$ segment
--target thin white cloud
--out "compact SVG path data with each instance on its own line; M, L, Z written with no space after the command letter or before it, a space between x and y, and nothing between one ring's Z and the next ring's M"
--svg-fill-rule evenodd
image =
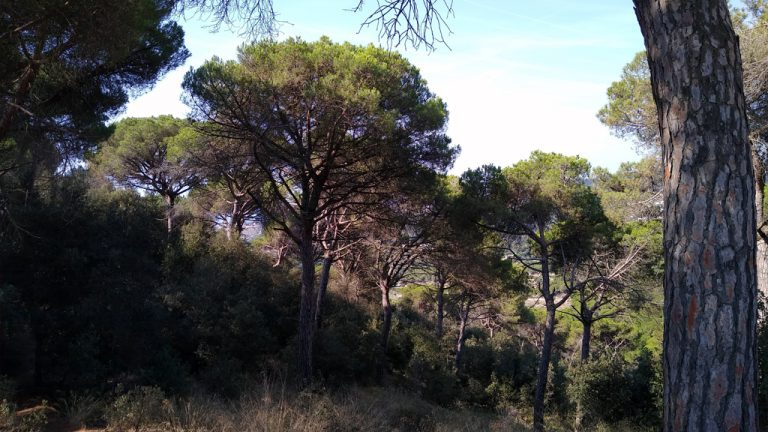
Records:
M496 17L507 17L516 20L522 20L539 25L543 25L551 29L555 29L563 31L572 31L571 27L558 24L552 21L514 12L511 8L501 8L487 3L470 0L462 0L461 3L469 5L476 9L480 9L493 14Z

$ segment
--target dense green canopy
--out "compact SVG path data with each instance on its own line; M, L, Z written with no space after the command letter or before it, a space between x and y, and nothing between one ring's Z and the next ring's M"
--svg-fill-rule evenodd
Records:
M292 39L282 42L262 42L241 48L238 61L223 62L215 58L185 76L184 86L195 118L201 122L203 133L214 138L246 142L251 146L254 166L266 179L266 187L248 191L265 214L299 247L302 266L301 306L299 320L299 369L302 382L307 383L312 379L313 366L314 324L324 288L315 289L315 228L320 221L333 219L340 211L367 212L396 199L395 190L401 194L434 180L436 172L445 171L452 163L457 150L444 133L447 114L445 104L431 93L416 68L400 55L370 45L366 47L334 43L327 37L313 43ZM335 243L335 239L324 238L325 242Z
M56 0L7 0L0 3L0 55L4 60L0 66L0 140L12 138L24 149L46 142L64 155L79 154L88 141L103 134L103 122L118 112L128 100L130 94L148 88L165 72L182 64L189 54L183 46L183 32L177 24L169 19L175 3L167 0L140 0L132 2L116 1L75 0L64 2ZM34 158L56 157L55 151L36 149Z

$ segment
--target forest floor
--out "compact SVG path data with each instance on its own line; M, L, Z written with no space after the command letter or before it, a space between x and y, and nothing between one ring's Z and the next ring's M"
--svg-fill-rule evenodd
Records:
M149 392L142 397L109 405L94 399L83 399L78 403L63 404L55 407L41 405L18 411L15 424L8 431L74 432L125 431L157 432L161 431L182 432L219 431L223 432L280 431L306 432L325 431L404 431L456 432L503 431L522 432L530 430L522 425L513 412L507 415L474 411L461 408L444 408L398 390L378 387L368 388L353 387L342 392L307 392L295 393L266 384L236 401L226 401L208 396L192 396L181 399L158 399Z
M274 431L309 432L325 431L330 432L469 432L492 431L529 432L530 413L510 409L505 412L486 412L464 408L445 408L394 388L376 387L352 387L342 391L293 392L281 386L265 383L237 400L225 400L205 395L194 395L183 398L166 398L156 391L141 392L108 404L93 398L82 398L75 402L37 406L18 411L16 421L9 429L0 427L2 431L23 432L110 432L114 431L149 432L270 432ZM549 431L562 432L574 430L553 417L547 421ZM610 432L630 432L638 429L627 425L610 427L593 427L588 430Z

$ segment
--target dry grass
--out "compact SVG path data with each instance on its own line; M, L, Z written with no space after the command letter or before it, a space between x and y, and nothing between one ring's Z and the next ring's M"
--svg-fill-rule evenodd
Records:
M60 408L62 428L49 423L45 430L51 432L70 432L77 429L95 431L92 424L85 424L95 410L103 410L103 419L107 419L107 428L100 431L133 432L333 432L465 432L496 431L529 432L530 413L512 410L501 414L481 412L463 409L448 409L427 402L414 395L389 388L368 388L352 387L342 392L294 392L279 382L266 380L248 391L239 400L229 401L201 394L183 398L167 398L156 388L139 388L129 397L124 396L107 405L93 398L79 398ZM640 431L628 425L610 427L593 426L588 430L604 432L619 432ZM548 431L563 432L574 430L553 417L547 420Z
M368 389L354 388L342 394L330 395L323 393L304 393L292 394L280 389L266 388L259 392L253 392L236 403L225 403L203 399L192 399L179 403L174 403L174 414L165 425L175 432L211 431L234 432L290 431L294 432L343 431L419 431L442 432L465 431L469 432L495 430L493 423L494 417L463 411L448 410L398 392L384 389Z
M122 422L112 414L108 431L233 432L268 432L279 431L302 432L402 431L447 432L503 431L523 432L529 429L519 426L513 418L500 418L496 415L439 407L407 394L391 389L354 387L346 391L333 394L325 392L291 392L283 385L272 382L265 382L250 391L238 401L225 401L205 396L196 396L174 400L164 399L155 402L163 407L159 415L137 422L135 416L130 416L131 421Z

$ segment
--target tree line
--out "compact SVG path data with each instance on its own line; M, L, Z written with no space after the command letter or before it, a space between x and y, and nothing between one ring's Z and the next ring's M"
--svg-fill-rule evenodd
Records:
M430 91L416 69L395 52L321 41L264 42L242 48L238 61L212 60L187 75L184 86L195 111L192 120L167 117L121 119L87 157L87 165L52 175L25 192L23 200L9 202L9 213L26 221L3 232L18 241L4 248L5 294L13 306L4 338L12 353L4 359L4 370L24 395L69 390L107 391L103 383L152 384L179 391L193 379L206 380L228 368L245 373L271 370L262 361L289 361L288 373L303 387L338 373L317 362L332 350L363 349L345 360L355 372L349 379L383 383L405 373L408 381L435 387L429 397L448 404L458 397L474 355L467 341L486 340L491 362L507 368L491 342L519 340L538 365L530 377L534 415L543 418L554 345L557 309L582 323L580 362L589 361L593 323L622 315L653 291L634 283L634 274L645 274L652 241L626 227L635 224L658 233L658 215L609 219L602 207L597 184L614 176L602 170L598 180L585 159L537 152L509 169L486 166L453 178L444 174L459 151L445 135L446 105ZM441 375L412 376L417 350L405 313L433 347L422 368L437 368ZM527 298L543 298L545 314L541 348L517 330L513 316L536 328L536 307L525 306ZM493 380L489 364L482 368L481 405L493 406L488 389ZM342 325L332 320L357 309L358 320ZM4 180L13 185L17 171L9 171ZM238 375L232 372L225 381L235 387ZM329 299L347 289L345 301ZM336 335L340 325L349 335Z
M270 240L276 259L299 256L301 282L296 343L297 372L305 386L312 380L317 328L323 328L323 285L333 266L355 270L369 253L385 270L378 278L382 312L379 350L388 350L392 289L416 274L422 262L406 251L428 249L426 235L405 216L419 215L431 229L440 224L428 222L453 206L442 203L416 205L390 198L400 194L433 198L440 172L449 166L455 151L442 132L447 112L412 69L396 55L352 47L340 48L326 40L314 45L297 42L293 51L279 44L257 44L243 50L239 62L212 61L187 76L185 83L195 122L183 125L172 119L154 119L155 123L176 123L179 133L156 156L183 163L187 138L198 141L193 147L224 149L248 141L243 163L257 165L260 177L244 188L226 173L218 192L208 188L215 176L174 166L137 165L138 173L119 173L98 146L113 133L103 122L126 102L130 91L145 88L186 57L180 28L169 19L185 3L148 1L128 9L99 2L40 2L4 3L1 49L6 55L0 75L4 90L0 135L2 142L2 221L8 305L27 303L28 308L8 307L19 364L35 364L28 373L39 388L62 357L61 338L47 331L74 315L81 299L100 304L92 289L111 279L108 240L94 243L88 253L78 254L79 239L56 230L78 220L83 226L134 217L154 218L145 198L121 192L109 199L86 193L93 178L78 167L79 160L98 159L112 185L133 183L165 198L163 235L146 232L146 244L157 244L146 271L131 272L161 282L145 284L119 277L112 286L127 289L169 288L167 268L192 262L191 249L169 247L187 227L183 218L196 219L195 212L181 213L176 202L188 188L190 198L204 188L212 207L251 208L260 226L278 229L286 238ZM663 9L639 0L634 3L644 38L662 145L665 273L664 425L668 431L687 427L756 429L755 387L757 375L756 300L751 288L760 279L754 266L755 233L754 200L762 190L746 124L759 124L761 102L759 81L749 80L747 100L741 90L741 54L725 2L678 4ZM518 196L526 181L511 171L485 167L458 182L459 201L472 202L471 189L485 197L458 214L475 216L460 232L480 231L476 254L497 251L496 259L513 261L544 298L546 311L543 347L551 344L556 310L578 297L583 306L575 312L586 330L597 309L590 302L624 291L632 255L642 253L643 245L608 252L608 225L589 206L590 194L559 187L553 197L579 209L564 210L546 200L548 188L539 185ZM437 14L437 35L428 15L420 25L400 26L418 18L405 0L371 15L386 36L421 41L439 40L443 15ZM364 236L354 231L360 217L374 227L382 218L402 237L394 248L381 238L359 253ZM544 378L549 368L548 349L541 350L533 403L535 429L543 429ZM735 22L738 30L759 36L763 3L755 0ZM230 3L197 3L224 23L228 21ZM271 2L256 2L241 10L270 22ZM61 287L86 275L80 296L51 288L55 280ZM714 334L730 355L712 356L703 334ZM230 239L242 226L226 210L214 222L229 227ZM71 203L105 211L101 218L81 216ZM473 295L465 293L459 317L469 320ZM103 350L92 321L88 323L92 351ZM34 273L30 262L58 265L55 271ZM170 310L157 306L178 297L169 292L153 310L160 317ZM146 304L124 318L140 325ZM264 63L284 73L266 80ZM329 80L319 78L334 67L345 72ZM357 150L346 160L334 143ZM717 373L708 381L697 379L705 370ZM535 154L530 158L546 166L547 155ZM712 326L715 315L733 325ZM147 210L142 216L123 212L128 208ZM290 119L297 111L320 116ZM688 395L713 394L707 403ZM319 103L331 103L331 110L316 112ZM112 323L116 340L125 328ZM323 55L336 50L337 65ZM402 73L396 78L385 74L389 67ZM195 158L222 157L202 151ZM317 49L303 64L309 45ZM575 180L561 172L564 186ZM323 255L318 279L315 259ZM351 103L350 112L335 103ZM157 339L147 346L166 346ZM17 290L26 283L38 288ZM609 183L622 183L603 174ZM462 353L461 336L455 350ZM753 141L761 133L753 127Z

